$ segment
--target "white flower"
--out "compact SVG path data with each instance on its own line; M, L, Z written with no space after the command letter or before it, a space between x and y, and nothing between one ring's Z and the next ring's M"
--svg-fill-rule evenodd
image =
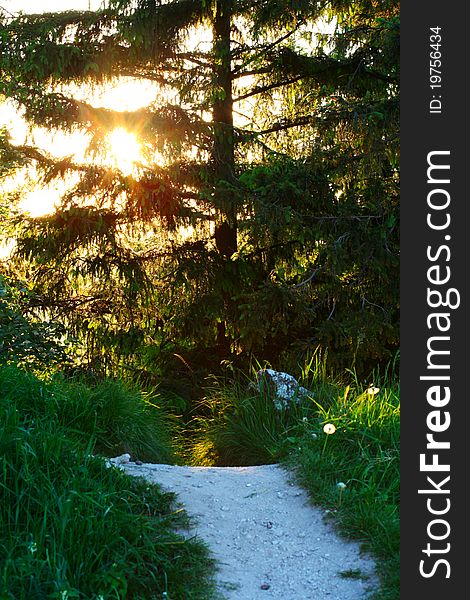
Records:
M337 488L339 492L339 500L338 509L341 505L342 497L344 490L348 487L346 486L348 485L343 482L338 482L336 485Z
M332 423L328 423L324 425L323 430L327 435L334 434L336 430L336 428Z
M380 388L374 387L374 384L370 384L370 385L367 391L368 394L374 396L372 395L376 395L380 390Z

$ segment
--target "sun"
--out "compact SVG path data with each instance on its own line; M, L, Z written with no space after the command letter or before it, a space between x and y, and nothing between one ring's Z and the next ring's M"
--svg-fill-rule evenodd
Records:
M123 175L128 176L136 173L136 165L143 161L141 146L134 134L119 126L106 135L106 153L102 159L102 164L118 169ZM71 176L65 181L59 181L54 184L46 186L37 185L35 189L25 192L19 205L19 209L33 218L37 218L53 214L61 202L61 195L78 182L78 177ZM85 149L88 141L85 136L78 134L73 134L66 137L56 137L50 142L53 153L57 156L65 155L71 144L77 150L74 157L86 164ZM12 178L10 186L18 185L18 178ZM31 177L38 176L32 172Z
M141 162L142 158L141 146L134 134L121 127L117 127L107 135L107 139L109 155L114 166L118 169L125 175L130 175L135 171L136 163Z
M40 176L36 169L24 170L2 182L0 193L12 191L27 180L29 188L23 191L19 209L33 218L37 218L53 214L61 202L61 197L79 181L78 171L82 165L92 164L90 158L90 135L80 131L68 132L56 131L52 132L44 128L36 127L29 129L25 120L17 111L13 104L6 102L0 105L0 127L6 126L12 134L11 142L17 146L32 145L58 159L68 156L78 168L74 176L67 176L66 182L61 180L47 186L40 184ZM147 158L144 153L144 148L136 134L122 126L118 126L104 134L104 147L101 156L95 156L96 164L101 166L119 170L125 176L138 176L138 167L142 164L147 165ZM94 105L98 104L115 111L133 111L148 105L155 98L155 86L142 86L133 81L128 81L124 79L113 86L105 87L99 95L97 91L84 90L79 99Z

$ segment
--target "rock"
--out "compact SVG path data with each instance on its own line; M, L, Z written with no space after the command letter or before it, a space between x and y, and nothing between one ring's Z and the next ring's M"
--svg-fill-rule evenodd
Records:
M258 392L266 392L266 390L272 395L275 408L278 410L287 409L291 403L298 404L301 399L312 396L311 392L305 388L299 385L298 381L290 374L269 369L262 369L256 373L256 382L250 384L250 388Z
M264 590L268 590L270 589L270 585L266 583L263 583L260 587L260 589Z
M116 457L108 459L110 463L116 465L126 464L130 462L130 454L126 453Z

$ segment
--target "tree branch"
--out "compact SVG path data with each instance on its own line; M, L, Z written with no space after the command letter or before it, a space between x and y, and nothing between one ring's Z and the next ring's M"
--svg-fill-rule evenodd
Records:
M319 267L315 269L314 270L310 276L305 280L297 284L290 286L292 290L293 289L297 289L306 285L310 283L314 278L321 267Z
M287 130L291 128L311 124L315 121L315 117L312 115L305 115L293 121L285 121L275 124L269 128L253 133L252 135L256 136L263 135L280 131Z
M276 82L268 85L255 88L252 90L233 99L233 102L236 103L253 96L258 95L277 88L286 86L296 82L308 76L306 75L300 75L289 80L280 82Z
M237 73L240 69L245 67L259 57L262 56L277 46L297 32L300 26L304 24L304 21L299 21L296 25L294 29L288 32L273 42L269 44L264 44L254 47L249 48L250 51L254 51L256 53L248 59L245 63L237 68L232 72ZM246 46L242 46L239 50L232 52L232 59L235 59L238 55L243 54L246 50Z

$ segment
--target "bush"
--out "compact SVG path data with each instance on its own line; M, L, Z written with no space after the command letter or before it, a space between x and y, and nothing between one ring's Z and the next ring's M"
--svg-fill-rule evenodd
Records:
M34 307L38 302L38 298L28 290L26 283L18 281L0 274L0 365L14 364L40 370L50 369L60 364L64 364L67 359L64 344L60 341L64 335L64 326L34 317Z

